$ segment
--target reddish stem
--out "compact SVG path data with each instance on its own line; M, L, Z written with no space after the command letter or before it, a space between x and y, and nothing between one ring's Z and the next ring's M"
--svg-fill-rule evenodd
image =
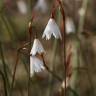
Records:
M35 16L34 13L29 23L29 27L28 25L29 29L28 27L29 35L30 48L29 53L29 59L30 57L30 53L31 47L32 35L32 23L34 19ZM29 74L28 87L28 96L30 96L30 63L29 65ZM30 61L29 60L29 62L30 62Z
M63 44L64 54L63 52L64 56L64 63L65 69L64 67L65 73L65 91L64 89L65 96L66 96L66 79L67 71L66 66L67 68L66 63L66 45L65 47L66 43L66 35L65 22L65 14L62 3L60 0L57 0L57 2L58 2L60 7L60 11L62 15L63 19L63 30L62 28L63 32L62 34L63 36Z

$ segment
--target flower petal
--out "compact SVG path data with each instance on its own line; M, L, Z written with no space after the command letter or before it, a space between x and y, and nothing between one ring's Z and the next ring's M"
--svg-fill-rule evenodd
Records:
M59 28L54 19L52 18L50 18L47 25L46 26L44 32L42 36L43 39L45 36L48 41L51 37L52 34L55 38L60 39L58 38L62 39L61 33Z
M32 77L36 71L37 73L43 71L41 70L45 70L45 68L43 64L43 61L38 58L35 56L31 56L30 59L30 76Z
M42 54L40 53L45 53L45 51L41 43L38 39L35 39L33 45L32 49L31 50L30 54L35 55L36 55L36 53Z

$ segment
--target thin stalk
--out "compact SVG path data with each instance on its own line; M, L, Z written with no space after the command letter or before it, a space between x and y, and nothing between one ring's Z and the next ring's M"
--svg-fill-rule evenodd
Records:
M34 15L29 23L29 30L28 28L29 34L29 40L30 44L29 42L30 47L29 54L29 59L30 57L31 46L32 38L32 24L34 17ZM29 63L29 74L28 87L28 96L30 96L30 80L31 82L30 73L30 60Z
M12 79L10 92L10 96L12 96L13 84L14 86L16 72L17 67L19 59L19 52L17 52L16 61L13 74Z
M29 79L28 79L28 96L30 96L30 80L31 78L30 78L30 63L29 63L29 72L28 73L29 73L28 76ZM30 42L30 49L31 49L31 34L30 34L30 41L29 42ZM29 58L30 58L30 55ZM30 54L30 52L29 53ZM30 62L30 61L29 61Z
M51 72L51 75L59 81L62 82L62 78L61 78L57 75L51 70L49 68L46 64L45 60L44 59L43 54L42 56L44 65L46 69L50 74Z
M24 67L28 75L28 67L27 67L25 59L22 57L21 60L24 65Z
M7 88L6 79L4 75L0 69L0 75L2 76L4 89L5 95L6 96L8 96L7 92Z
M28 42L26 43L22 46L19 48L17 49L20 50L25 47L29 45L30 43L31 42ZM33 41L31 41L32 44Z
M65 22L65 14L62 3L60 0L57 0L58 4L59 2L60 7L60 11L62 15L63 21L63 30L62 28L63 34L62 34L63 36L62 40L63 38L62 42L63 40L63 44L64 54L63 52L64 56L64 63L65 69L64 67L65 73L65 77L64 75L65 79L65 88L64 92L65 96L66 96L66 77L67 73L66 66L66 35Z
M10 24L9 23L8 19L5 17L7 16L1 15L1 17L8 31L8 33L10 37L10 38L13 42L14 40L15 39L13 34L11 33L13 33L13 29L12 29Z
M10 85L7 72L6 68L7 68L5 61L3 49L1 43L0 44L0 53L3 65L4 74L6 79L7 84L7 88L11 89L10 88Z

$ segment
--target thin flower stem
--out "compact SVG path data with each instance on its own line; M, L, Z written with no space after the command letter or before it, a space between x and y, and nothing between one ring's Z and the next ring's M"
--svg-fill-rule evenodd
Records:
M62 15L63 19L63 25L62 32L63 30L62 34L63 36L62 40L63 44L62 43L63 47L64 51L63 50L64 54L63 52L64 58L63 56L64 60L63 58L64 62L63 60L64 64L63 62L64 66L64 69L65 73L64 78L65 76L65 85L64 92L65 96L66 96L66 78L67 72L66 65L67 67L66 62L66 45L65 47L66 43L66 35L65 22L65 14L62 3L60 0L56 0L58 3L60 7L60 11ZM55 11L55 7L53 5L54 10L53 8L53 11L51 15L51 18L54 18Z
M12 79L11 87L10 92L10 96L12 96L13 84L14 86L16 72L17 67L19 59L19 52L17 52L16 61L13 74Z
M2 20L2 21L7 29L8 30L8 34L9 34L11 40L14 41L16 39L14 34L13 33L13 28L12 28L10 23L8 19L5 15L1 14L1 16L0 16Z
M63 79L61 78L48 68L48 67L45 62L43 54L42 56L44 65L48 72L51 73L53 77L57 79L58 81L62 82Z
M8 96L7 92L7 88L6 79L2 71L0 69L0 75L2 76L4 89L5 95L6 96Z
M4 86L4 89L6 94L6 90L7 90L7 83L5 81L7 80L8 83L8 88L10 88L11 87L8 81L9 81L7 76L6 76L8 74L6 73L5 77L4 78L5 78L5 81L4 82L6 83L6 86ZM5 60L3 60L4 56L3 56L3 49L1 53L1 56L3 61L2 62L3 62L3 64L5 64ZM4 66L4 69L6 69L7 66L6 65ZM6 70L4 70L4 74L6 72ZM1 49L1 44L0 44L0 49ZM16 74L16 70L14 74ZM14 84L14 80L13 80L13 84ZM28 54L25 54L25 55L28 55ZM6 87L6 90L5 90L5 87ZM13 89L12 87L11 89ZM12 90L10 91L11 92ZM14 76L16 76L14 75ZM15 68L16 69L16 68ZM15 78L15 77L14 77ZM12 85L13 86L13 85ZM10 94L11 95L11 94ZM5 95L6 96L6 95Z
M29 72L28 72L29 74L28 74L28 77L29 79L28 79L28 96L30 96L30 63L29 63ZM29 42L30 42L30 50L29 50L29 55L30 55L30 50L31 50L31 35L32 33L31 32L32 31L32 26L31 26L31 30L29 30ZM29 56L30 59L30 56ZM29 61L30 62L30 61Z
M20 50L29 45L30 43L31 42L28 42L26 43L22 46L19 48L17 49ZM31 41L32 44L33 41Z
M29 23L30 23L28 30L29 31L29 45L30 45L30 50L29 50L29 58L30 58L30 51L31 51L31 41L32 41L32 23L34 18L34 15L32 17L31 21ZM29 63L29 74L28 75L29 75L28 79L29 78L29 80L28 80L28 96L30 96L30 81L31 81L31 78L30 78L30 63ZM36 33L36 36L37 36L37 33ZM30 61L29 61L30 62Z
M3 49L1 43L0 44L0 53L3 65L4 73L6 80L7 84L7 88L11 89L10 88L10 85L7 72L6 68L7 68L5 61Z
M65 22L65 14L62 3L60 0L57 0L58 4L59 2L60 7L60 11L62 15L63 19L63 30L62 28L63 34L62 33L63 37L62 40L63 38L63 44L64 54L63 52L64 56L64 63L65 69L64 67L65 73L65 91L64 89L65 96L66 96L66 77L67 73L66 66L66 45L65 47L66 43L66 35Z

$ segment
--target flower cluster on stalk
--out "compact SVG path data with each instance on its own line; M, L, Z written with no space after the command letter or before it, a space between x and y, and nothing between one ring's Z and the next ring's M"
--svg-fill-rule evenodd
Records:
M41 59L42 55L41 57L42 53L44 56L45 51L43 47L43 46L39 40L40 39L35 38L33 44L32 48L30 52L30 56L31 54L30 59L30 76L32 77L36 71L37 73L40 72L45 69L44 65L43 62L44 64L42 57ZM62 36L59 28L57 24L56 23L55 19L53 17L55 16L52 16L56 14L53 14L53 11L47 25L46 26L43 33L42 38L46 37L46 40L49 40L50 39L52 35L57 39L60 39L58 38L62 39Z
M43 71L43 69L44 71L46 67L45 66L44 57L43 57L45 53L45 51L42 44L41 44L40 40L36 37L34 40L33 45L30 52L30 77L33 77L34 75L34 73L38 73ZM66 34L65 32L62 34L64 35L62 35L59 27L56 22L54 16L55 18L55 10L52 10L51 17L49 19L48 23L47 23L43 33L42 38L46 38L46 40L52 39L51 38L52 36L57 39L63 40L61 39L63 38L64 41L64 37L63 36L67 35ZM61 1L59 0L57 0L61 8L60 10L63 17L64 29L63 27L64 31L68 31L67 32L68 34L72 32L75 32L75 27L71 19L67 19L67 21L64 21L65 19L63 8L61 4ZM70 76L68 76L64 78L66 79L64 80L62 80L62 82L61 87L67 89L65 88L69 86L69 84ZM68 58L67 61L65 60L66 62L65 66L66 68L68 64L67 63L69 63L70 55L72 53L70 53ZM43 0L39 1L41 0L38 1L42 2L41 1L43 2ZM37 3L37 8L38 6L40 7ZM66 27L66 30L64 28Z
M43 71L41 70L45 70L45 69L42 58L41 59L41 54L42 56L45 52L45 51L40 41L38 41L40 40L35 38L33 44L30 54L31 55L30 58L30 76L32 77L36 71L37 73Z

